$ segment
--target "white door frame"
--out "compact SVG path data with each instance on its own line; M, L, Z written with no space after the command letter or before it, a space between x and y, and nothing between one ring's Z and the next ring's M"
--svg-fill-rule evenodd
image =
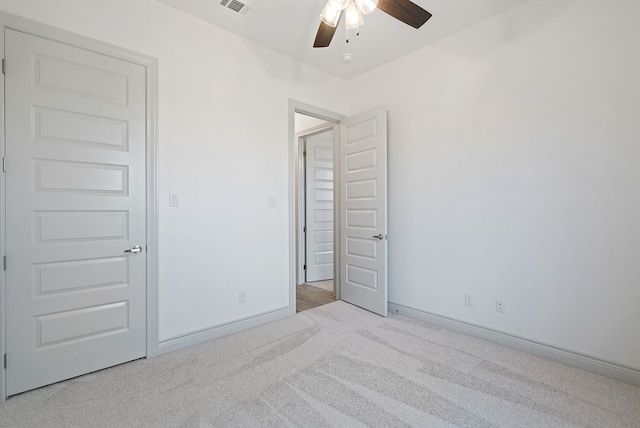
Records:
M4 59L4 39L5 29L11 29L72 46L81 48L136 64L146 68L146 105L147 109L146 126L146 219L147 249L146 253L147 269L146 273L147 313L146 357L155 357L158 353L158 190L158 154L157 147L158 133L157 129L158 101L158 59L115 46L7 13L0 12L0 51ZM6 276L3 268L0 275L0 349L0 363L6 352ZM6 224L6 175L0 172L0 229L4 238L6 234L6 228L12 226ZM0 403L6 401L6 371L3 364L0 368ZM0 117L5 118L4 74L0 86ZM4 159L6 147L4 132L0 132L0 154ZM0 252L3 257L6 253L6 241L0 239ZM7 63L7 69L12 66Z
M347 116L294 100L289 99L288 105L289 147L289 208L289 278L290 286L289 309L291 315L295 315L296 307L296 291L297 269L300 258L297 250L300 237L300 205L299 188L301 168L300 161L301 155L295 128L295 114L298 113L324 120L333 124L337 124ZM334 185L334 287L336 298L340 300L340 286L339 282L340 274L340 260L339 247L335 243L339 243L340 219L339 194L340 186ZM339 138L334 138L334 183L339 183Z
M297 203L296 232L298 237L297 244L296 284L301 284L305 282L305 272L304 268L305 260L305 252L306 242L304 229L306 213L306 207L304 191L305 187L305 179L304 172L306 168L304 154L304 145L306 138L326 132L330 129L333 129L334 145L339 144L339 124L332 122L327 122L296 133L298 155L296 177L296 193ZM334 251L336 245L334 241ZM335 281L334 283L334 291L335 289Z

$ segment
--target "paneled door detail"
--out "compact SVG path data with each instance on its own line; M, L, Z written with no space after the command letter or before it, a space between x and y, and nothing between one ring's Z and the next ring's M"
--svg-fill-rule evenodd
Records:
M383 108L342 120L340 133L341 203L341 299L383 316L387 316L387 144L387 112Z
M5 78L6 131L7 263L7 391L10 395L146 356L146 255L145 195L146 87L144 67L90 51L12 30L5 30L7 70Z
M306 282L328 280L333 278L334 239L333 218L333 127L325 132L311 136L306 138L306 152L305 161L306 183Z

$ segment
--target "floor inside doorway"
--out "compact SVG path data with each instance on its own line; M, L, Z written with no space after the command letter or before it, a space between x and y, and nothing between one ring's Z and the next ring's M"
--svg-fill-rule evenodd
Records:
M335 295L333 291L333 281L321 281L330 283L330 288L320 287L316 286L317 282L304 284L296 286L296 312L300 312L330 303L336 301Z
M309 285L329 291L333 293L334 291L333 281L334 280L330 279L329 280L319 281L309 282L305 283L305 285Z

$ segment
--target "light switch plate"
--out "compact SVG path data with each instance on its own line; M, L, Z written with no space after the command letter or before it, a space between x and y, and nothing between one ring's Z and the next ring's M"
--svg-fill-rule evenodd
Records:
M176 207L180 206L180 195L179 193L175 193L171 192L170 195L169 206L172 207Z

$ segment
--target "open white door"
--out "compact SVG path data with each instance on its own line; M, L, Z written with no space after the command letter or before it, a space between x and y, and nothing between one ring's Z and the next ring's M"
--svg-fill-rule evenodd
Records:
M340 141L341 249L341 299L383 316L387 316L387 122L387 111L382 108L345 119L341 123Z
M333 127L321 133L306 138L305 157L306 183L306 282L329 280L333 278L333 243L333 207Z

